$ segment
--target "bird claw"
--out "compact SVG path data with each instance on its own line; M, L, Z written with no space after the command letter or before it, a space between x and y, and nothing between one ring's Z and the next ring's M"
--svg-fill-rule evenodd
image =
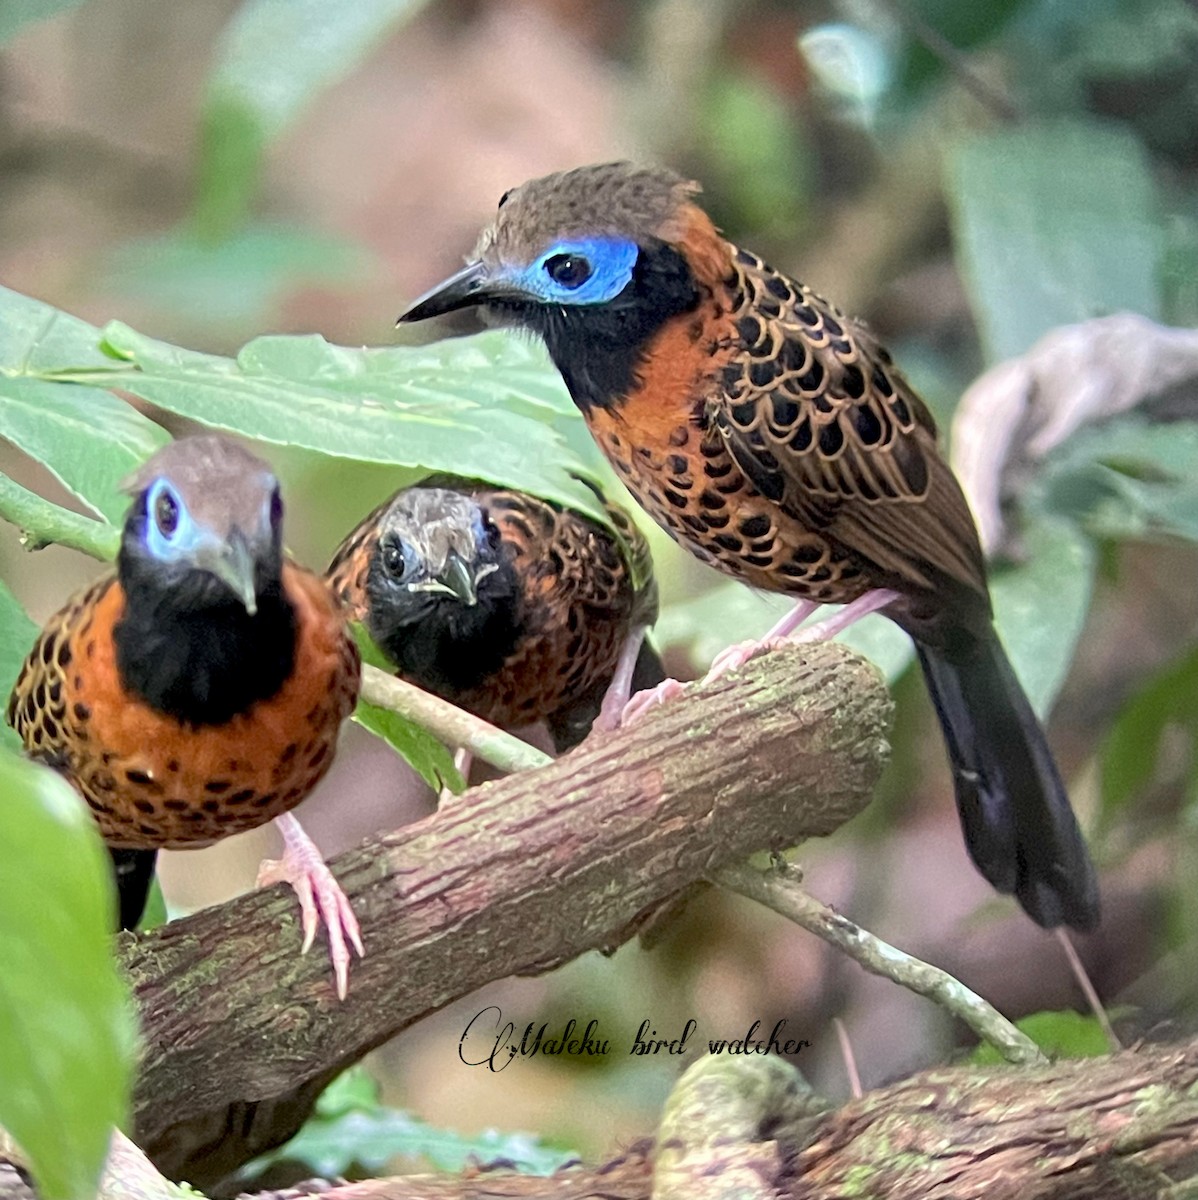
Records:
M787 645L795 639L788 637L767 637L766 638L741 642L728 647L715 656L702 683L710 683L728 672L742 667L754 658Z
M653 688L641 691L632 696L623 707L619 717L619 727L626 727L640 720L652 709L679 697L684 693L684 685L674 678L667 678Z
M277 820L283 834L285 847L281 860L263 860L259 869L256 885L260 887L282 882L292 887L300 904L303 938L301 953L306 954L313 944L318 926L322 921L326 929L338 998L344 1000L347 994L351 944L359 957L365 956L359 923L346 896L317 849L294 817L287 813Z

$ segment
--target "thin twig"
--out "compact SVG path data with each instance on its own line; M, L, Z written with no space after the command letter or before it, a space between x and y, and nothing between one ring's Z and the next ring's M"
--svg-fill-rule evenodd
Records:
M18 484L6 475L0 473L0 517L21 529L22 544L29 550L37 550L53 543L73 548L103 561L114 560L119 545L120 531L114 526L73 512L49 501Z
M1113 1029L1107 1013L1069 935L1064 928L1059 927L1053 931L1063 949L1072 974L1080 987L1112 1050L1117 1052L1124 1047Z
M967 1024L983 1040L994 1047L1007 1061L1018 1064L1042 1064L1048 1061L1036 1045L987 1002L949 974L886 943L811 896L798 883L793 868L776 865L766 872L747 864L724 868L712 875L713 882L759 902L791 920L857 961L865 970L893 981L931 1000Z
M475 756L508 773L541 767L552 761L549 755L441 699L377 668L363 664L361 697L368 702L397 713L419 725L450 746L466 748Z
M860 1076L852 1046L844 1023L839 1017L835 1017L832 1022L844 1063L852 1097L856 1099L861 1099L863 1092Z

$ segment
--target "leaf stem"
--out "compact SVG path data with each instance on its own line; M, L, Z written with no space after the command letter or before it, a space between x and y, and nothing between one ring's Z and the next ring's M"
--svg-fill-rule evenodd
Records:
M18 484L6 475L0 474L0 517L20 528L22 544L29 550L39 550L50 544L64 545L104 561L113 561L119 545L120 532L116 527L105 522L80 515L48 501Z
M1048 1063L1039 1048L990 1004L946 972L893 947L811 896L800 886L801 873L784 862L765 872L748 864L722 868L711 877L719 885L754 900L789 919L857 961L866 971L889 979L929 999L965 1023L1010 1063L1025 1065Z

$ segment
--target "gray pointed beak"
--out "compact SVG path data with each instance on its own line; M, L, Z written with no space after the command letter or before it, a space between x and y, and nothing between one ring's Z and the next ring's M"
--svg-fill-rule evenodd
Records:
M436 580L468 607L473 607L477 602L476 581L467 563L455 552L451 552L443 570Z
M196 563L225 583L243 605L250 616L255 615L257 610L256 589L256 565L247 541L238 529L234 529L227 540L213 542L200 548L196 555Z
M398 318L397 325L414 323L484 302L494 293L486 288L490 280L490 271L483 262L477 261L468 265L415 300Z

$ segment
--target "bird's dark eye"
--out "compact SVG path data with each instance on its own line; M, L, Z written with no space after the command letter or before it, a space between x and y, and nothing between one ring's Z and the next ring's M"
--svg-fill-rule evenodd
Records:
M154 517L157 528L163 536L168 538L173 535L178 525L179 516L178 505L172 494L165 488L159 492L154 504Z
M382 561L384 569L389 576L402 582L411 577L417 569L416 553L405 543L398 539L384 541L381 552Z
M503 193L498 203L498 208L502 208L511 195L514 189L509 189Z
M572 289L577 288L587 281L592 273L592 266L586 258L576 254L557 254L546 260L544 266L551 279L560 285Z

